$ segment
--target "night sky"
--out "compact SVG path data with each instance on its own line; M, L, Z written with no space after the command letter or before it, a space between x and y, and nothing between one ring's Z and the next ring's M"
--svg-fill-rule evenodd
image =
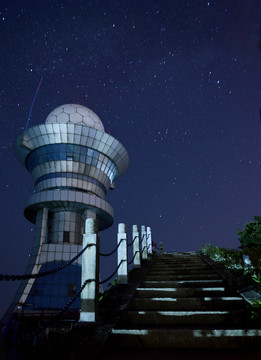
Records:
M115 188L107 197L115 212L115 222L112 228L100 233L102 251L112 250L116 244L117 223L125 222L130 236L132 224L151 226L154 241L163 243L166 251L184 251L197 250L205 243L236 249L239 244L236 233L256 215L260 215L261 200L260 181L260 155L261 127L259 111L261 104L261 0L255 0L152 0L54 1L2 0L0 5L1 61L0 97L1 113L0 151L1 166L0 217L1 240L0 245L0 273L17 274L24 273L32 245L34 226L23 217L24 201L34 191L31 177L14 156L13 143L25 127L31 105L39 83L43 79L32 110L29 126L37 125L44 122L48 114L57 106L68 103L76 103L89 107L101 118L105 128L125 146L130 156L130 166L127 172L116 181ZM0 314L7 310L18 283L0 284ZM116 258L109 261L103 259L101 277L109 274L116 263Z

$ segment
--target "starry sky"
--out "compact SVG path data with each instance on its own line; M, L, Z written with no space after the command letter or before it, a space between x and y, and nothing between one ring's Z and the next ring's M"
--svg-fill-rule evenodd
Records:
M1 112L0 151L0 232L0 273L22 274L25 270L33 239L33 225L23 217L24 202L34 189L31 177L14 156L13 143L25 127L31 105L39 83L43 79L31 113L29 126L41 124L55 107L67 103L76 103L89 107L100 117L106 130L123 143L130 155L130 166L127 172L116 181L115 188L107 197L115 212L115 224L101 234L101 251L110 251L116 244L117 223L126 222L130 237L132 224L151 226L154 241L163 243L166 251L184 251L197 250L205 243L236 249L239 244L236 233L256 215L260 215L260 155L261 125L259 111L261 104L261 4L260 0L118 0L32 1L27 0L1 1L0 7L1 58L0 99ZM6 283L1 285L0 313L4 312L9 305L18 284ZM102 264L102 278L115 266L108 262Z

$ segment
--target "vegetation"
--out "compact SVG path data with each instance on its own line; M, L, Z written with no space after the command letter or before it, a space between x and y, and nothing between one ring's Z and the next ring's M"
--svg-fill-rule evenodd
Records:
M240 237L239 240L241 243L241 248L243 249L247 248L247 249L259 246L261 246L261 217L259 216L254 216L254 221L251 222L246 224L243 230L238 232L237 235Z
M254 216L254 221L247 223L242 231L238 231L239 240L241 245L239 250L230 249L215 247L210 244L204 245L201 250L203 254L208 256L216 262L222 263L225 267L236 275L245 277L247 280L251 280L251 283L255 284L261 289L261 216Z
M118 277L116 277L116 278L106 285L109 288L103 292L103 293L99 295L99 301L100 301L115 287L118 283Z
M238 273L238 275L241 275L244 269L244 263L243 258L241 252L236 250L217 247L218 246L213 246L210 244L206 244L201 248L201 252L205 255L212 259L214 261L223 264L228 270L232 270L234 274L235 273Z
M221 264L233 274L238 277L245 279L255 290L261 294L261 265L260 261L261 257L261 246L251 246L250 248L246 247L241 250L237 250L215 247L210 244L206 244L201 248L201 252L210 258L214 261ZM259 299L255 299L249 307L250 317L255 321L260 321L261 317L261 302ZM244 257L247 255L249 257L248 261L244 261Z
M249 309L251 314L251 319L256 320L260 322L261 316L261 301L258 299L254 300L256 301L252 301L251 308Z
M230 249L215 247L210 244L206 244L201 248L201 252L210 258L214 261L221 264L232 273L236 276L241 277L248 281L251 284L261 293L261 261L260 263L261 255L261 246L257 247L246 248L243 250L238 250ZM246 261L246 255L249 256L249 261Z

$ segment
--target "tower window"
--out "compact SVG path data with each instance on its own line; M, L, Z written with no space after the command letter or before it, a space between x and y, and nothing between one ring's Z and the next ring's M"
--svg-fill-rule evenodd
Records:
M64 231L63 234L63 243L69 243L70 232L68 231Z
M74 160L73 156L71 156L67 155L66 158L66 160L73 161Z

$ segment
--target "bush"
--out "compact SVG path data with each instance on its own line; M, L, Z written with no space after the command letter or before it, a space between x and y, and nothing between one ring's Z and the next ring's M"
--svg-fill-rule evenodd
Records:
M242 277L251 284L252 284L257 291L261 294L261 247L259 246L254 247L254 246L246 248L241 251L216 247L209 244L205 244L201 249L202 253L210 258L214 261L221 264L232 273L238 277ZM243 257L244 254L249 256L251 263L250 265L244 264Z
M205 255L212 259L214 261L223 264L227 269L232 270L235 272L241 272L244 270L244 266L242 254L240 251L235 250L231 249L221 248L213 246L210 244L206 244L201 248L201 252Z
M237 235L240 237L239 240L241 244L240 248L244 249L246 248L250 248L254 247L261 246L261 217L259 216L254 216L254 221L246 224L243 230L238 232Z

